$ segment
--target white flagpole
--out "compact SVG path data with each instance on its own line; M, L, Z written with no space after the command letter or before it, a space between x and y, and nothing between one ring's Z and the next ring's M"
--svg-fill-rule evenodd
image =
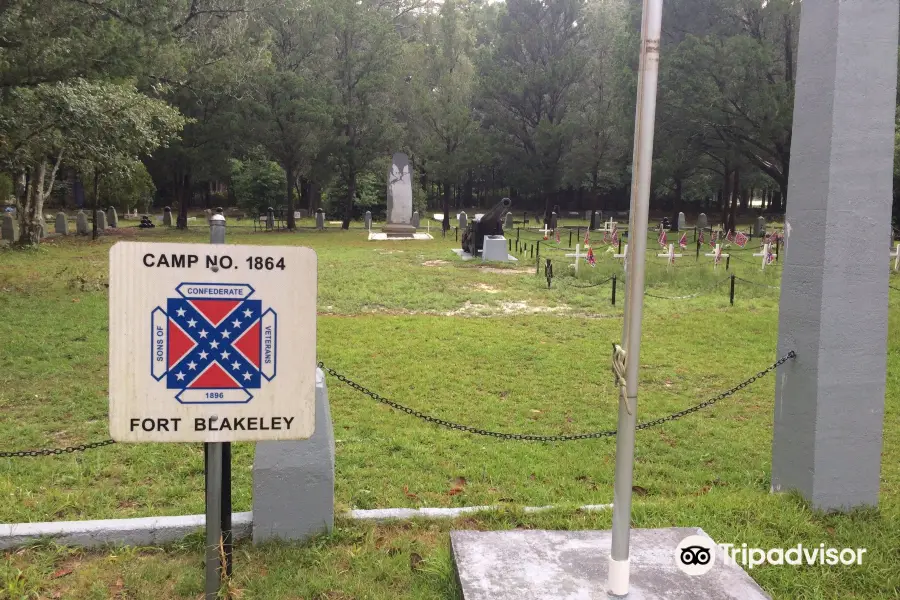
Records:
M632 247L627 259L630 263L626 285L627 292L623 344L625 352L625 399L620 399L619 408L611 550L608 577L608 589L611 594L621 596L628 595L630 579L630 528L638 382L638 370L640 349L651 178L662 14L662 0L644 0L642 16L642 40L635 125L633 172L629 241Z

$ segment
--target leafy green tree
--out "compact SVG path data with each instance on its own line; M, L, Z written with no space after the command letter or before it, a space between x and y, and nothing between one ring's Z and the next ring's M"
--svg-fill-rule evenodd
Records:
M239 206L245 211L256 214L270 206L276 206L281 201L285 176L284 170L276 162L268 160L259 156L255 156L243 161L232 159L231 164L232 171L231 180L234 194Z

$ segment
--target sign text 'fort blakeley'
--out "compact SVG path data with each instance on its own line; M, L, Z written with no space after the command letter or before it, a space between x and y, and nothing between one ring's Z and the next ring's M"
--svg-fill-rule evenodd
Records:
M305 439L312 435L314 427L317 257L310 248L289 247L118 242L110 251L110 433L119 442L216 442Z

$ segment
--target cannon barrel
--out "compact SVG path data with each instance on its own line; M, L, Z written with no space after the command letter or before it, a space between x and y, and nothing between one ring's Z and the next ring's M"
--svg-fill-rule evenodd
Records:
M494 220L499 220L503 215L505 210L511 206L511 200L508 198L504 198L481 217L480 221L487 222Z

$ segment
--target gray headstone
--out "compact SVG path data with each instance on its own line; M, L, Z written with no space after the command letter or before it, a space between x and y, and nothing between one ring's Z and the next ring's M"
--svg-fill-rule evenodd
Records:
M302 219L306 219L309 215L309 211L306 209L299 209L300 217Z
M366 211L364 219L364 224L366 229L367 229L371 228L372 222L372 216L371 211Z
M701 213L698 217L697 224L697 228L701 229L705 229L708 225L708 219L706 213Z
M109 227L116 228L118 227L118 216L115 207L110 206L107 210L107 215Z
M514 226L514 220L512 212L507 212L505 217L504 224L504 229L511 230Z
M681 231L687 228L686 218L684 212L679 212L678 216L677 227L677 231Z
M412 215L411 224L413 227L418 228L420 227L420 217L418 211L414 211Z
M107 228L107 224L106 213L98 210L95 214L95 218L97 223L97 228L100 232Z
M172 221L172 215L171 208L167 206L164 208L163 221L163 225L168 226L172 226L173 222Z
M18 241L18 229L16 220L12 216L11 214L6 213L3 215L2 228L0 228L0 239L8 241L12 243Z
M586 221L590 221L592 215L592 211L586 211L585 215L585 219Z
M316 224L316 229L320 230L324 230L325 226L325 220L324 213L321 209L317 209L316 214L315 220Z
M391 166L388 174L387 195L387 219L389 224L400 224L411 225L412 213L412 187L410 167L407 155L403 153L395 153L393 157Z
M275 223L275 219L274 210L271 206L267 209L266 222L266 228L270 230L274 229Z
M468 223L467 220L467 215L465 211L461 211L458 216L458 225L459 229L465 229Z
M67 217L64 212L60 212L56 214L55 225L55 233L65 235L67 235L68 231Z
M763 217L758 217L756 220L754 230L754 236L759 237L765 235L766 229L766 219Z
M89 231L88 220L86 215L83 210L79 210L79 211L76 215L76 233L79 235L88 235Z
M287 541L303 541L316 534L330 532L333 527L334 516L335 445L324 373L317 368L316 377L315 432L311 438L301 441L257 442L253 470L253 543L261 543L275 539Z
M886 234L891 221L898 34L898 0L823 0L802 4L786 225L780 304L778 354L796 351L798 357L777 369L772 471L772 491L798 490L815 510L841 510L878 505L886 375L886 338L888 330L888 273L883 246L865 241Z
M557 228L558 224L558 219L556 211L551 213L549 228L554 230Z

